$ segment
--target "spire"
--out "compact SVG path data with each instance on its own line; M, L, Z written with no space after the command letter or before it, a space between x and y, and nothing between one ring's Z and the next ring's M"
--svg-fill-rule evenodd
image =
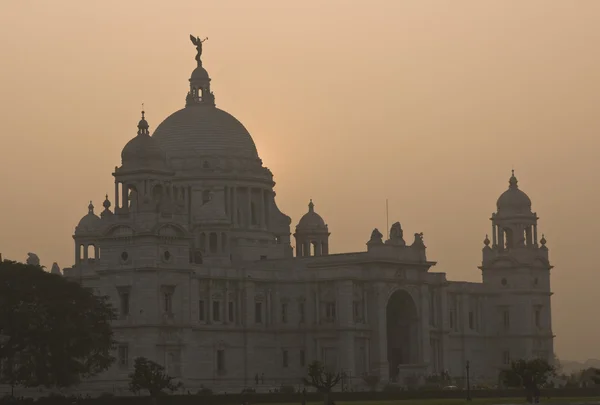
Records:
M314 212L314 205L312 199L310 199L310 201L308 205L309 209L309 212Z
M91 200L90 201L90 202L88 206L88 214L92 214L93 216L94 212L94 206Z
M512 171L512 174L509 180L509 188L518 188L518 182L517 177L516 179L514 172L514 168Z
M138 135L149 135L149 125L147 121L145 119L145 112L143 109L141 112L141 119L138 124Z

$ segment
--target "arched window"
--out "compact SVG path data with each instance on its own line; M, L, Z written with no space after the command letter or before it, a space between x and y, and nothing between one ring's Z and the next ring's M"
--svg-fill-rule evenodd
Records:
M209 247L210 253L217 253L218 249L218 235L215 233L211 233L209 237Z

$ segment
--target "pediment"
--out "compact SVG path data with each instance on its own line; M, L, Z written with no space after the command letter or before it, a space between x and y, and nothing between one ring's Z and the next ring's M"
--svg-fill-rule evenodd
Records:
M183 237L186 235L186 231L181 227L179 225L173 224L164 224L159 227L158 226L157 232L159 236L164 237Z
M485 267L502 268L509 268L514 267L519 265L519 264L514 258L504 257L494 259L488 266Z
M109 237L117 238L130 237L134 236L134 232L133 228L130 227L125 225L117 225L111 227L105 232L104 236Z

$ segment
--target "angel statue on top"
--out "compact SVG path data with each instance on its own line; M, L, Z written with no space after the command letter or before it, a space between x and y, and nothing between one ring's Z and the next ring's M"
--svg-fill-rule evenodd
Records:
M208 38L208 37L201 40L199 37L195 37L192 35L190 35L190 39L192 43L196 46L197 52L195 59L197 62L198 66L202 66L202 63L201 59L203 42L205 42Z

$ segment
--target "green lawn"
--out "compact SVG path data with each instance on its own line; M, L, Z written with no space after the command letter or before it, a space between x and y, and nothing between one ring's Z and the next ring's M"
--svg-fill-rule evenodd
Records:
M376 401L335 401L335 405L483 405L506 404L526 404L524 397L517 397L513 398L475 398L471 401L467 401L462 399L438 399L410 400ZM591 397L587 398L583 397L575 398L542 398L540 400L540 404L571 404L594 403L600 403L600 397ZM307 405L323 405L323 402L307 402ZM289 405L287 404L267 404L270 405Z

